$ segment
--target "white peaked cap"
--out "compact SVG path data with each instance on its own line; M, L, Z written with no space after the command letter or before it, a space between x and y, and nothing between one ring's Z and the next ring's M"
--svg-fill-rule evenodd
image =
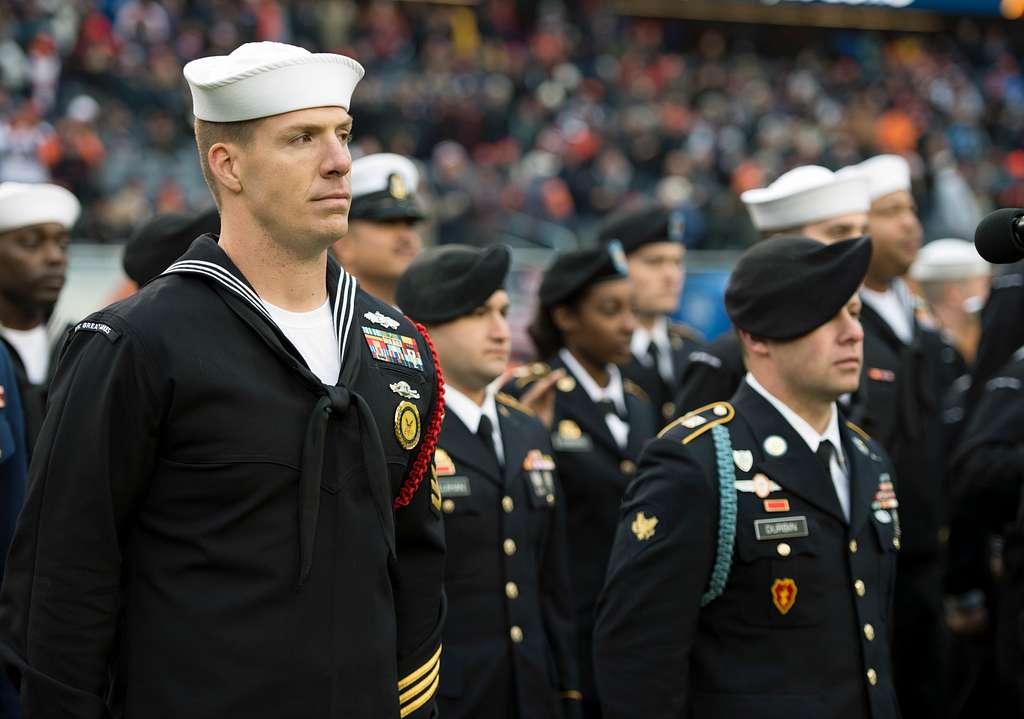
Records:
M199 58L186 64L183 72L192 92L194 116L198 119L213 122L235 122L261 118L307 108L337 106L348 110L354 89L364 74L364 68L352 58L332 53L311 53L303 48L275 42L244 43L228 55Z
M959 239L948 238L935 240L924 245L918 253L909 273L912 279L919 282L952 281L991 275L992 266L979 255L973 243Z
M823 166L807 165L795 168L783 174L767 187L749 190L741 194L741 201L746 205L754 225L759 231L772 231L799 227L848 214L868 211L870 206L866 179L859 175L840 177Z
M354 161L351 169L352 195L353 199L366 195L390 189L392 175L400 176L407 191L411 193L417 190L419 182L419 173L414 163L407 157L392 153L377 153L362 157Z
M843 178L859 174L868 181L868 191L872 202L888 194L899 191L911 191L911 173L909 163L901 156L890 154L875 156L858 164L843 168L836 173Z
M76 223L82 208L77 198L65 188L51 184L29 184L13 182L0 183L0 233L46 223L55 223L69 229Z

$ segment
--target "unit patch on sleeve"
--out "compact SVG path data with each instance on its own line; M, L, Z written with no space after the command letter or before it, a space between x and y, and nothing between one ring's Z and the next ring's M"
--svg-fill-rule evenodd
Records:
M416 340L412 337L370 327L362 326L361 328L372 355L377 360L415 369L423 372L424 366Z

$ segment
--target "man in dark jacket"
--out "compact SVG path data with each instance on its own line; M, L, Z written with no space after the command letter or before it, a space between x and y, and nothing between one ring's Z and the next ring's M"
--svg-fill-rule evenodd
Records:
M60 360L0 598L0 645L7 668L19 678L25 716L190 718L425 717L434 714L439 665L444 542L439 499L426 478L442 410L430 344L410 321L360 290L355 280L327 256L327 248L348 228L350 96L364 70L352 59L274 43L245 44L228 56L197 59L184 68L192 90L200 161L221 212L221 235L199 237L181 259L137 294L77 324ZM419 396L408 398L397 389L407 386Z
M52 184L26 184L9 182L0 184L0 340L5 344L13 362L22 401L28 448L30 452L42 423L48 385L52 374L52 356L54 352L54 335L62 336L63 328L50 328L49 321L64 284L67 267L67 247L70 240L70 231L80 214L80 203L68 190Z
M800 166L785 173L768 186L747 191L741 197L762 240L789 234L810 237L826 244L867 234L869 200L866 181L860 177L840 177L826 168L818 166ZM732 331L691 353L675 405L678 412L685 413L732 396L742 381L745 371L739 339Z
M646 203L640 206L614 213L603 222L599 230L599 240L604 243L617 239L621 242L626 254L634 293L637 327L632 336L631 346L632 360L622 367L623 375L637 384L648 395L655 410L655 422L660 428L676 417L675 398L691 354L698 349L700 342L696 331L670 319L679 304L685 275L684 257L686 248L683 241L685 229L669 210L656 203Z
M899 717L889 655L889 613L900 533L891 466L879 445L843 418L835 399L857 388L860 373L862 333L856 292L870 259L871 242L864 237L827 246L806 237L769 240L747 252L733 271L725 303L740 336L749 373L730 402L720 402L671 424L645 451L637 477L624 498L606 583L598 603L595 637L595 671L605 719L648 718L895 719ZM805 301L811 287L818 301Z
M430 329L444 373L446 414L435 457L435 470L442 500L448 553L445 576L449 609L443 637L445 647L438 693L440 714L447 719L559 719L579 713L581 697L577 680L573 607L568 574L565 502L558 480L547 428L517 401L488 387L505 370L509 357L508 296L503 288L511 256L503 245L482 250L462 245L447 245L428 251L415 260L396 286L399 306Z

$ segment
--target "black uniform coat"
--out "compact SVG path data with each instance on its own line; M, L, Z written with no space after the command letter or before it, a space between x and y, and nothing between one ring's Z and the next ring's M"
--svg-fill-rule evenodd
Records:
M568 573L564 498L552 468L552 452L546 428L508 396L498 395L499 422L505 460L504 469L452 410L447 413L438 445L437 473L442 495L448 551L445 574L448 613L443 635L444 650L438 705L444 719L487 717L491 719L514 718L561 719L564 694L578 691L573 608Z
M931 717L941 710L942 695L933 688L942 681L944 655L943 582L943 557L948 531L945 473L946 453L941 399L956 376L956 352L938 333L915 323L911 344L904 344L875 310L866 303L862 306L861 321L864 331L864 362L861 384L852 401L850 416L886 449L896 469L896 492L900 503L903 534L903 545L896 591L894 656L903 713L907 716ZM920 662L921 653L935 658L932 662Z
M731 397L739 387L746 373L740 340L734 331L730 331L712 342L691 352L680 383L675 402L675 411L680 415L702 408L714 402L724 401Z
M391 508L416 453L400 446L396 428L412 433L418 412L424 434L435 402L435 371L427 345L408 320L364 292L330 260L326 284L343 348L339 386L323 386L271 320L258 297L211 236L202 236L169 271L134 296L80 322L64 349L51 390L49 407L30 472L29 493L10 552L0 605L0 635L5 663L20 674L25 717L164 719L399 717L400 691L403 716L423 716L433 709L442 614L443 538L439 497L432 497L429 476L404 509ZM413 339L423 365L420 370L376 360L361 328L378 328L368 313ZM395 412L401 398L388 387L403 381L420 394L412 409Z
M1020 489L1024 480L1024 361L1019 356L984 384L953 465L953 503L992 533L1001 535L1004 539L1002 590L997 602L989 601L989 608L999 608L996 635L1000 679L1013 688L1011 701L1017 716L1024 714L1024 635L1018 629L1024 625L1024 496ZM987 564L982 564L973 574L974 583L957 588L961 590L976 588L989 589L984 574ZM987 559L987 552L980 558Z
M652 408L639 389L624 381L627 388L625 395L630 432L626 449L620 449L608 427L603 414L577 380L569 390L559 389L556 394L552 440L555 461L567 504L570 571L575 605L579 650L579 668L584 702L596 703L591 662L591 639L596 599L602 585L618 519L620 502L626 487L633 478L642 448L656 435ZM511 382L505 389L511 393L522 393L539 375L532 374ZM564 368L569 378L574 376L557 356L550 364L550 370Z
M674 323L669 323L668 327L671 349L671 364L673 372L673 381L667 384L655 365L647 366L636 357L621 368L623 376L631 380L647 394L655 412L655 424L660 427L677 417L675 400L681 386L682 380L690 361L690 355L700 347L700 342L690 328Z
M686 418L672 425L644 452L638 476L625 495L605 588L599 601L595 636L595 667L605 719L736 719L743 716L764 719L878 719L898 717L889 656L889 615L899 542L898 519L893 512L875 513L872 502L893 471L881 448L840 417L843 451L850 469L851 520L845 520L830 477L804 441L770 403L744 383L730 404L721 402L685 427ZM728 428L735 453L735 480L748 482L761 473L781 487L767 498L788 501L789 509L769 514L762 498L737 486L737 522L732 566L723 594L703 608L699 607L715 561L719 523L719 479L711 427L719 422ZM805 517L807 536L757 540L755 520ZM771 436L783 439L787 448L780 457L767 454L764 441Z

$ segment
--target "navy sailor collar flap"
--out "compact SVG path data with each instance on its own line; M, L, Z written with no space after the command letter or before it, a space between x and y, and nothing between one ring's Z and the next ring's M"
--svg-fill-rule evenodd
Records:
M188 251L164 271L163 275L178 274L198 276L213 283L235 301L229 305L280 354L282 350L307 379L319 385L320 381L312 374L301 355L273 320L263 301L249 282L216 241L215 236L207 234L199 237L193 242ZM338 343L342 369L338 385L351 386L359 368L362 355L358 334L358 325L354 322L358 284L354 277L341 268L328 252L326 284ZM238 302L252 312L238 312ZM272 332L268 337L267 328Z

